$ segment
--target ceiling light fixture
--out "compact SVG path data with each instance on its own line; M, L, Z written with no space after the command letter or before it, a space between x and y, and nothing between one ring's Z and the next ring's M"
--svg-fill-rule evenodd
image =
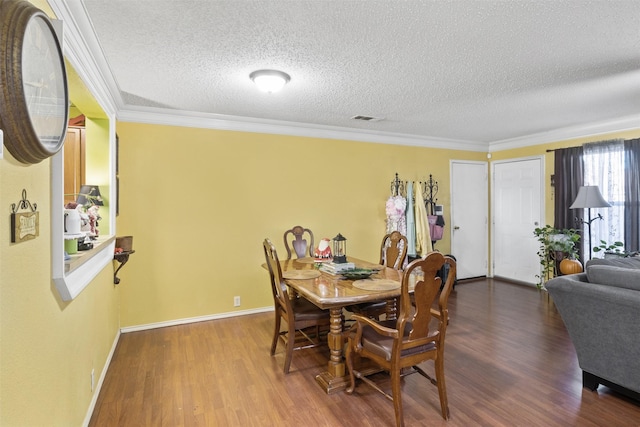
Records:
M270 93L277 92L283 88L285 84L290 81L290 76L282 71L274 70L268 70L259 70L252 72L249 76L251 80L255 83L259 90Z

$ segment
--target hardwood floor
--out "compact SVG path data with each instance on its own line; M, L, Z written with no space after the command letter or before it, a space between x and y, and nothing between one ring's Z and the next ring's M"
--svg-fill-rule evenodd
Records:
M361 381L351 397L342 392L326 395L315 382L314 376L325 369L329 353L325 347L294 352L290 374L285 376L282 371L284 355L281 344L274 358L269 355L273 324L273 312L130 333L122 335L98 398L89 426L394 426L393 404ZM451 319L446 338L445 369L451 419L445 422L440 415L437 389L419 374L405 377L402 391L406 426L640 426L640 404L601 386L596 393L583 389L575 352L558 312L545 296L534 288L491 279L458 283L450 298ZM386 374L378 374L376 380L389 383ZM427 372L433 372L433 364L426 363Z

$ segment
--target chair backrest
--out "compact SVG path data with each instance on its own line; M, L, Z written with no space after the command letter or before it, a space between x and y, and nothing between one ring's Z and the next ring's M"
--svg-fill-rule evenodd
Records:
M272 242L268 238L264 240L263 245L266 262L270 276L273 296L274 298L274 303L287 313L289 313L290 302L286 284L284 282L280 263L276 249Z
M291 247L295 251L297 258L303 258L308 256L312 257L314 250L314 237L312 232L310 229L299 226L295 226L291 229L284 232L284 242L287 253L287 259L292 259L292 254ZM288 236L290 233L294 238L291 242L291 246L289 245ZM304 239L305 233L309 240Z
M401 269L407 256L408 244L407 238L397 231L393 231L383 237L381 245L380 259L379 264L383 265L390 268Z
M448 299L451 292L456 274L456 264L453 258L434 251L430 253L424 258L417 259L409 264L404 272L401 289L400 308L396 326L399 331L403 331L408 321L412 324L412 329L407 340L402 345L403 349L425 344L435 340L440 348L437 350L442 351L448 319ZM449 272L446 282L441 290L442 279L438 277L438 273L445 263L449 265ZM438 330L433 332L429 329L432 316L438 317ZM412 302L409 290L415 282L414 294L415 311L412 307ZM433 304L439 292L438 310L432 310Z

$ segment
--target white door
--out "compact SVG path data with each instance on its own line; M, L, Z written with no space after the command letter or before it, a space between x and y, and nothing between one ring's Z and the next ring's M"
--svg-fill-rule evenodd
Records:
M488 186L487 176L488 168L486 162L468 162L453 160L451 164L451 254L455 256L457 261L457 278L462 279L483 276L487 276L488 262Z
M492 225L493 233L493 275L533 284L538 282L536 275L540 274L540 265L537 253L539 245L533 231L543 223L544 213L544 201L543 188L544 166L542 157L492 162L493 191L492 205L493 219Z

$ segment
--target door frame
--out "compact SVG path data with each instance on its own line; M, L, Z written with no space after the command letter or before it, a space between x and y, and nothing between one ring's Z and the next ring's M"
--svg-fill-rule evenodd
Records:
M546 170L545 159L544 155L530 156L490 161L490 219L490 255L491 259L489 266L490 277L494 277L495 261L495 243L496 239L495 232L495 215L496 211L495 200L495 165L510 163L514 163L531 160L540 160L540 186L541 190L540 195L540 221L546 223L546 197L547 189L545 185Z

